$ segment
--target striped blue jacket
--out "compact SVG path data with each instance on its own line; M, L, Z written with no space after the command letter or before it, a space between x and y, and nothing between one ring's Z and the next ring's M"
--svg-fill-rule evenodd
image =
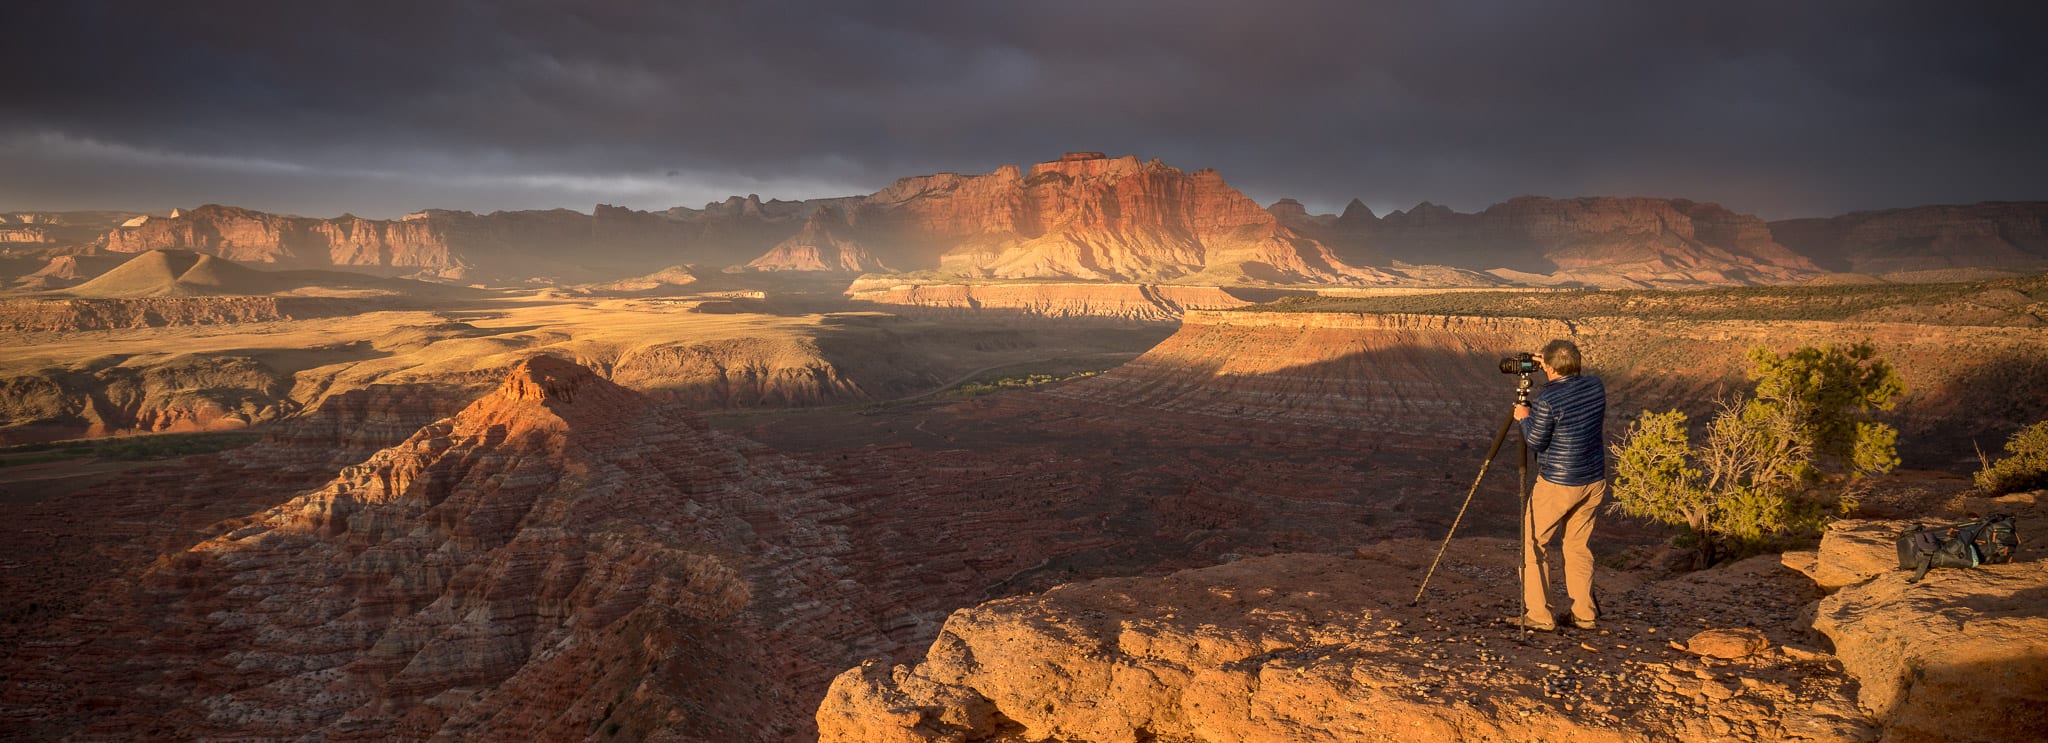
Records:
M1536 459L1541 478L1558 485L1573 486L1586 485L1604 479L1606 467L1604 437L1605 400L1604 385L1596 376L1574 375L1550 381L1531 403L1531 415L1523 422L1523 434Z

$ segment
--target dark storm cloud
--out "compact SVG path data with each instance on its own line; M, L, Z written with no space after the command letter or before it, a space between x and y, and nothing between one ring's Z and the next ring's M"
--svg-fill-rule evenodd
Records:
M238 3L35 3L15 11L8 44L0 47L0 208L187 205L210 200L305 212L390 214L425 205L479 208L697 203L738 191L793 198L870 191L898 176L945 170L978 172L1083 148L1156 157L1183 167L1213 167L1263 202L1289 195L1330 210L1357 195L1381 210L1428 199L1470 210L1513 195L1651 194L1709 199L1773 217L1923 203L2047 198L2043 54L2031 40L2044 20L2032 5L1735 2L1702 4L1091 2L969 3L601 2Z

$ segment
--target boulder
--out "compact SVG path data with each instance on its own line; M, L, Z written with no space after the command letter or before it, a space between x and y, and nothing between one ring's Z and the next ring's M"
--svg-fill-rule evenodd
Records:
M1931 571L1919 584L1907 584L1908 572L1888 572L1822 599L1814 627L1832 639L1844 668L1860 681L1859 704L1888 728L1887 741L2048 741L2048 631L2048 563L2030 562Z
M1733 659L1752 656L1769 648L1769 640L1762 632L1752 629L1723 629L1717 628L1702 631L1692 636L1686 644L1687 651L1699 656L1727 659Z
M1808 574L1823 588L1830 591L1863 582L1884 573L1897 570L1896 536L1911 524L1903 521L1857 519L1838 521L1830 526L1819 547L1818 562Z

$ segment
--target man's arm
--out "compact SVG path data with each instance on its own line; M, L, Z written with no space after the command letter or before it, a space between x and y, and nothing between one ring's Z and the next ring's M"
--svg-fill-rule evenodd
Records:
M1540 452L1548 447L1555 425L1555 417L1548 402L1539 398L1532 404L1530 412L1527 416L1518 415L1521 421L1524 438L1531 450Z

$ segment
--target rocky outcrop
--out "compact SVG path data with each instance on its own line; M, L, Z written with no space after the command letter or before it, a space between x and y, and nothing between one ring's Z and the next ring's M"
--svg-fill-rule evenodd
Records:
M1360 203L1310 232L1340 247L1340 253L1376 265L1394 261L1488 271L1512 280L1540 284L1572 284L1610 288L1629 288L1799 282L1820 272L1807 258L1774 241L1765 221L1715 205L1679 199L1596 197L1569 199L1519 197L1470 215L1426 202L1376 219Z
M1155 578L1120 578L1064 585L1041 594L994 601L952 615L924 657L913 664L867 663L835 679L817 713L821 740L837 742L1000 740L1176 741L1491 740L1860 741L1874 737L1854 707L1853 688L1834 665L1808 651L1767 650L1734 661L1697 657L1664 642L1707 605L1730 600L1740 585L1775 587L1804 579L1765 561L1718 572L1650 583L1630 574L1601 573L1609 618L1601 631L1523 634L1498 622L1488 594L1513 577L1511 542L1475 539L1438 570L1426 605L1409 604L1435 545L1416 540L1372 545L1355 559L1302 554L1257 558ZM1769 622L1772 608L1750 601L1749 616Z
M1769 223L1771 235L1779 242L1811 258L1817 264L1829 270L1869 274L1968 268L1995 268L2032 271L2048 267L2048 202L1988 202L1971 205L1944 205L1852 213L1835 217L1785 220Z
M844 215L833 207L825 206L812 213L799 233L778 244L768 252L747 264L749 268L770 271L787 270L804 271L886 272L892 270L869 253L865 247L841 235L851 229Z
M153 218L139 225L113 228L102 237L106 250L129 253L161 249L192 250L236 261L290 268L340 268L456 280L518 280L540 278L574 281L608 280L643 274L676 263L702 263L717 266L739 264L798 231L810 209L802 202L777 202L771 210L754 197L735 203L707 205L705 210L675 209L655 214L599 204L589 215L569 210L495 212L481 215L465 211L427 210L396 220L371 220L348 215L327 219L272 214L229 206L205 205L169 218Z
M632 349L621 355L611 368L610 380L647 394L700 409L815 405L868 399L870 395L826 358L815 342L807 339L739 338L719 341L666 343Z
M0 213L0 253L21 251L51 255L53 251L76 251L85 249L110 228L141 217L132 211L80 211Z
M1918 584L1907 583L1911 573L1897 569L1892 541L1860 538L1869 533L1898 534L1908 521L1870 521L1839 525L1822 540L1821 565L1845 558L1853 567L1848 571L1862 576L1821 601L1813 627L1829 637L1845 668L1858 679L1860 706L1888 728L1886 740L1908 743L1969 739L1989 741L2036 741L2048 736L2048 713L2039 703L2048 697L2048 561L2048 549L2024 543L2013 563L1964 569L1935 569ZM2024 522L2039 523L2048 492L2008 496L1981 506L2020 514Z
M1410 601L1438 546L1434 540L1390 540L1360 548L1355 559L1309 554L1274 555L1155 577L1083 581L954 612L924 656L904 665L872 660L837 677L817 712L822 741L1092 740L1624 740L2035 741L2048 732L2039 700L2048 697L2047 546L2026 544L2013 564L1937 570L1916 586L1894 565L1875 573L1862 566L1891 562L1891 547L1858 535L1900 528L1905 522L1853 521L1832 530L1819 551L1819 573L1866 575L1829 596L1769 555L1679 576L1603 568L1595 574L1604 612L1597 630L1518 634L1497 622L1515 601L1499 591L1515 577L1513 540L1461 539L1454 542L1420 606ZM1920 495L1918 505L1953 517L1952 509L2017 513L2025 523L2043 517L2046 492L1938 503ZM1807 622L1832 642L1833 653L1812 648Z
M752 740L804 738L815 696L806 690L875 632L847 612L859 590L838 565L846 535L820 521L838 513L804 469L704 429L679 410L618 387L571 363L540 356L522 364L484 398L343 470L331 482L266 510L220 524L217 536L163 558L140 576L100 588L102 598L54 634L78 640L61 647L33 645L9 657L8 704L55 737L319 737L328 740L570 738Z
M0 243L14 243L37 244L50 243L55 241L44 228L37 226L0 226Z
M1513 398L1514 379L1497 373L1497 359L1518 350L1538 348L1553 338L1574 338L1609 388L1609 432L1621 432L1636 412L1677 408L1703 416L1726 391L1742 386L1748 348L1760 346L1784 352L1800 346L1867 340L1898 369L1909 391L1896 414L1909 466L1942 468L1976 462L1968 442L1982 431L2012 431L2048 414L2048 391L2034 375L2048 368L2048 329L1927 325L1875 322L1642 320L1625 317L1589 317L1571 321L1507 317L1227 311L1189 311L1178 333L1137 359L1105 375L1052 390L1051 394L1102 406L1149 408L1224 418L1327 427L1369 434L1472 436L1468 422L1498 419Z
M65 370L55 369L0 379L0 442L15 443L136 433L232 430L284 418L300 408L289 396L290 380L256 360L244 357L183 356L144 366L116 365Z
M19 291L46 291L66 288L94 278L126 262L126 256L112 256L101 254L87 255L61 255L52 257L40 268L17 279L14 284Z
M376 304L360 300L296 297L160 297L135 299L0 299L0 332L63 332L274 321L350 315L372 309Z
M929 313L950 314L986 311L1010 312L1033 317L1058 318L1100 317L1152 322L1177 320L1189 310L1231 309L1277 298L1280 292L1198 286L1146 284L1051 283L941 284L896 283L886 279L856 281L846 293L855 301L889 306L891 310L911 310Z

